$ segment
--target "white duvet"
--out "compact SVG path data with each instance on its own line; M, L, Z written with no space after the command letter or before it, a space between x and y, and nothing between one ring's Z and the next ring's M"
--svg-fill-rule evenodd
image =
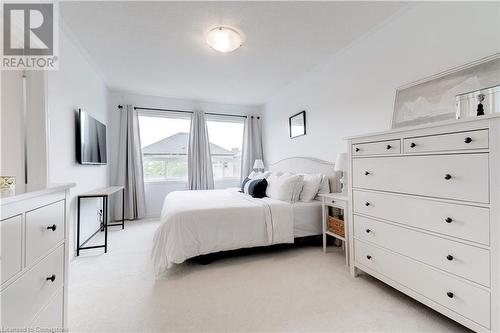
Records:
M160 274L175 263L181 263L188 259L199 255L217 252L221 251L283 243L293 243L294 239L293 228L293 214L292 205L286 202L268 198L258 199L239 192L237 188L224 190L192 191L171 192L165 199L161 216L161 224L155 234L153 245L152 256L156 274Z

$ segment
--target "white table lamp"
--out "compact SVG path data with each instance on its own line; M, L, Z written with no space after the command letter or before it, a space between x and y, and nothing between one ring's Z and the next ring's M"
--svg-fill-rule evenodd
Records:
M259 172L263 172L264 170L264 164L262 159L256 159L253 166L253 169L258 171Z
M348 154L346 153L338 153L334 167L335 172L336 171L341 171L342 173L342 179L341 177L340 182L342 185L342 193L347 194L347 177L346 177L348 166Z

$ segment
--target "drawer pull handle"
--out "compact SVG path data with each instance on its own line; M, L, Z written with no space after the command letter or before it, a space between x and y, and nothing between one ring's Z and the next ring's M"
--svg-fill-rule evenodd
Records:
M449 180L453 177L449 174L446 174L444 178L447 180Z
M360 151L360 148L355 148L355 151L358 152Z
M470 137L466 137L464 141L467 145L468 144L472 142L472 138Z
M386 148L388 150L392 148L391 145L387 145Z
M369 260L372 258L371 255L367 255L366 258Z
M365 206L369 206L371 204L369 202L365 202Z
M413 141L410 145L411 148L415 148L416 146L416 145Z
M332 204L336 202L334 201L333 199L331 202Z
M47 226L47 228L45 229L55 231L56 229L56 225L54 224L51 226Z
M54 274L52 275L51 276L46 278L47 282L48 281L54 282L56 278L56 277Z
M451 292L447 292L447 296L450 298L453 298L454 296L455 295Z
M454 220L452 218L448 217L444 220L448 223L450 223Z
M370 172L366 171L365 170L365 174L364 172L365 176L366 176L370 174Z
M446 259L447 257L447 260L451 261L455 258L451 255L447 255Z
M370 233L372 231L370 229L366 229L366 233Z

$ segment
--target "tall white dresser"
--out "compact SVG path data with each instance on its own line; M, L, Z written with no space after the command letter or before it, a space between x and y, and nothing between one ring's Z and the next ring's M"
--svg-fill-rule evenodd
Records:
M65 184L39 190L16 193L3 193L0 202L1 264L1 280L0 303L1 308L0 327L7 332L22 329L26 331L53 331L60 332L62 328L67 328L67 308L68 230L66 221L67 209L67 195L72 184Z
M481 118L451 121L349 138L348 143L350 158L349 195L352 201L350 232L351 273L356 276L359 270L367 273L475 331L500 331L500 255L500 116L485 116Z

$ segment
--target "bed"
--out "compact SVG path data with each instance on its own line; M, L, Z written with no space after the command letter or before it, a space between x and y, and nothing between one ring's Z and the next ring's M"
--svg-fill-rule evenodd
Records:
M161 216L161 223L154 237L152 255L155 272L157 276L173 265L181 263L190 258L211 253L245 248L287 243L293 243L295 238L321 234L321 202L317 200L291 203L266 197L261 199L253 198L245 193L240 193L238 187L229 189L200 191L178 191L170 193L165 199ZM331 191L338 189L338 180L333 169L333 164L322 160L300 157L294 157L282 160L269 166L269 170L296 173L319 173L328 176Z
M297 238L311 236L322 234L322 204L320 200L314 200L310 202L296 202L291 204L293 213L293 230L294 238Z

